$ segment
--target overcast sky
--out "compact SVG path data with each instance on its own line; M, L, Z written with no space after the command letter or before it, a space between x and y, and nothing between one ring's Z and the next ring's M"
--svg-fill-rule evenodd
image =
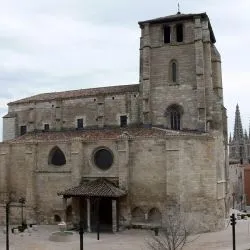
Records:
M177 12L177 3L180 1L181 13L192 13L207 12L210 18L217 41L216 45L222 56L222 64L224 95L224 102L228 112L228 119L229 131L232 131L234 119L235 105L239 104L244 127L248 130L250 117L249 103L250 97L250 73L249 68L250 46L250 34L249 30L250 24L250 0L244 0L153 0L18 0L0 0L0 115L2 116L7 113L7 103L28 96L44 92L59 91L82 88L138 83L139 49L140 30L138 25L138 21L174 14ZM3 130L1 121L0 130Z

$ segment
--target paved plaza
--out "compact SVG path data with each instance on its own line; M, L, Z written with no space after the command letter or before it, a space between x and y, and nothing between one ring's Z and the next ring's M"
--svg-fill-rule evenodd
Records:
M98 242L95 233L88 233L84 234L84 250L138 250L136 249L146 250L146 242L152 237L153 233L152 231L130 229L132 230L126 230L115 234L109 233L102 233ZM42 225L38 227L38 231L33 231L30 233L24 233L15 235L10 232L10 250L75 250L79 250L79 234L75 231L72 242L53 242L49 241L49 237L52 232L58 230L57 226L46 226ZM192 243L187 244L184 250L210 250L216 249L227 250L232 249L232 235L230 223L225 230L219 232L209 233L193 236L188 240ZM250 230L249 228L250 220L237 221L236 227L237 239L237 250L245 250L250 249ZM0 250L5 249L5 238L6 236L3 232L4 227L1 225L0 240Z

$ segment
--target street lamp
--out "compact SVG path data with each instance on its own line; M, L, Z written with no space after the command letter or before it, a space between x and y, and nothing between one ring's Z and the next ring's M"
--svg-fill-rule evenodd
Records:
M23 208L26 201L24 197L22 197L19 199L19 203L21 203L21 219L22 227L24 227L23 211Z
M11 201L8 201L6 204L6 250L9 250L9 209Z
M10 208L11 204L15 199L14 200L14 196L13 192L11 192L7 195L7 199L5 207L6 223L6 250L9 250L9 222ZM19 199L19 203L23 204L22 205L22 227L24 227L23 214L23 206L25 203L25 197L24 199L23 197Z

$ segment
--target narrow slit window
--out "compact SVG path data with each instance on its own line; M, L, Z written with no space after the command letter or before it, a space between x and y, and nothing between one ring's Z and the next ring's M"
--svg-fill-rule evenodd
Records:
M126 127L127 125L127 116L120 116L120 127Z
M175 62L173 62L172 65L172 82L176 83L177 79L177 66Z
M77 119L77 129L82 129L83 127L83 119Z
M49 124L44 124L44 131L49 131Z
M183 42L183 24L178 24L176 27L176 41L179 42Z
M170 26L165 25L164 28L164 43L170 43L171 37L171 31Z
M21 126L20 129L20 135L22 135L26 134L27 130L27 127L25 126Z

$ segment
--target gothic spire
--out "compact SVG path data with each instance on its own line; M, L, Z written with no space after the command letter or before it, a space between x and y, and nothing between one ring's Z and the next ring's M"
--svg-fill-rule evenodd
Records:
M232 142L232 138L231 133L230 131L229 142L230 144Z
M233 139L236 140L242 140L243 138L243 130L241 121L240 112L238 104L236 105L235 118L234 130Z
M248 136L247 131L245 128L244 138L247 142L248 139Z
M249 121L249 126L248 137L250 140L250 123Z

